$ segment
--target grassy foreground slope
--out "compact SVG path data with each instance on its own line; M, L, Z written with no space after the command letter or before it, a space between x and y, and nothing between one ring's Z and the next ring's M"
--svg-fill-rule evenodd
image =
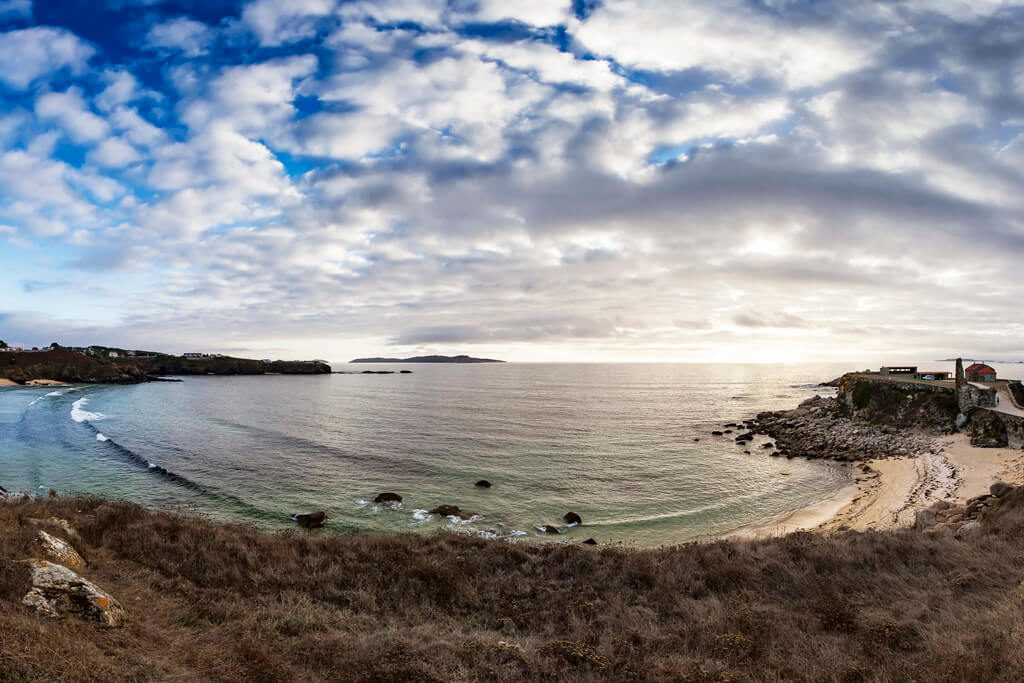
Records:
M1019 680L1024 667L1024 491L1019 488L983 517L983 532L962 542L946 532L851 533L829 536L801 533L782 538L641 550L554 544L514 545L455 535L335 536L306 532L270 534L98 500L66 498L0 505L0 680L418 680L670 680L699 681ZM11 560L26 558L35 529L28 518L68 518L82 535L74 544L91 564L81 573L111 593L129 612L128 624L107 630L75 619L48 620L21 606L27 570Z

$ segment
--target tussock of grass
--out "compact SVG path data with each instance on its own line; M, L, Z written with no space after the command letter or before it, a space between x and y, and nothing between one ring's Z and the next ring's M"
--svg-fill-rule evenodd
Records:
M552 544L519 546L455 535L329 537L317 531L271 534L94 499L59 498L0 506L0 680L416 680L839 680L1019 680L1024 667L1024 491L1017 489L984 520L986 532L966 541L915 532L847 534L829 537L803 533L776 539L637 550ZM68 518L83 536L74 543L91 563L82 573L119 599L131 616L122 629L106 630L77 620L44 620L19 605L27 572L12 560L26 557L34 528L28 518Z

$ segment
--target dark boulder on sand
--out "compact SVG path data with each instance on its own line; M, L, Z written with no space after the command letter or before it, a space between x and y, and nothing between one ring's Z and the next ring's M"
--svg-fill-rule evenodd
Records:
M573 524L578 525L582 524L582 519L577 513L573 512L567 512L563 517L563 521L567 524Z
M292 515L292 519L300 526L308 529L323 527L326 519L326 513L322 511L307 513L297 513Z
M373 502L377 504L388 503L400 503L403 499L401 495L393 492L382 492L374 498Z
M477 487L486 488L491 488L492 484L487 480L480 480L475 483L476 488Z

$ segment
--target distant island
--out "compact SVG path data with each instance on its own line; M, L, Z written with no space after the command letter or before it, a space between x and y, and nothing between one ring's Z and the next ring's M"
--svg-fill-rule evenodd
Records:
M405 358L390 358L378 357L354 359L349 363L504 363L505 361L493 359L480 358L476 358L465 355L448 356L440 355L430 355L428 356L420 356Z

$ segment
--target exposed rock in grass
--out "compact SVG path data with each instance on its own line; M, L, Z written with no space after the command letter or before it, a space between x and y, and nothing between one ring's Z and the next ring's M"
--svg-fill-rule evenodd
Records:
M113 627L121 625L126 619L126 613L117 601L95 585L64 566L43 560L31 559L26 562L31 568L31 587L22 600L23 604L31 607L41 614L50 617L60 617L66 615L72 615Z
M86 563L84 559L71 544L44 531L39 529L34 545L40 554L46 558L66 567L77 569L85 567Z

